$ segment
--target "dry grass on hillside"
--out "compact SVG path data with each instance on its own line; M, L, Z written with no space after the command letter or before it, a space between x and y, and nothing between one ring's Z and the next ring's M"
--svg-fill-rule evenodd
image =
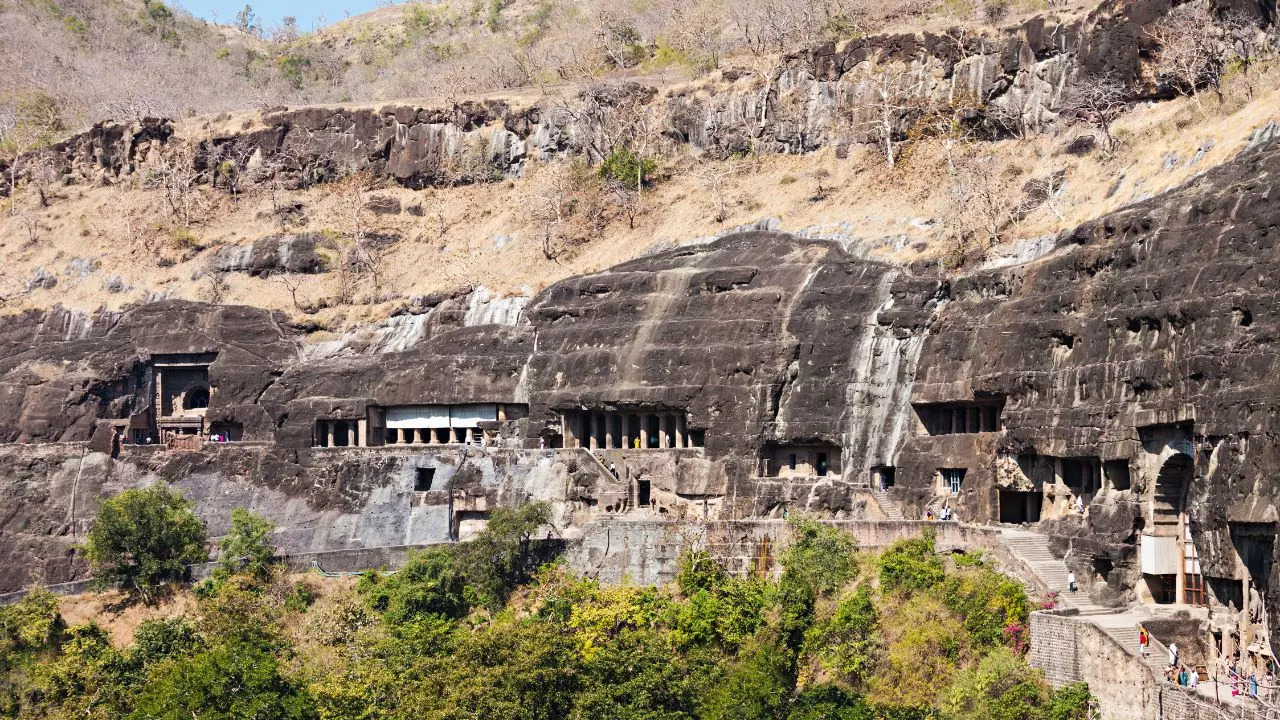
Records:
M95 623L107 630L114 646L118 648L132 644L135 632L142 623L151 620L181 617L194 618L197 614L197 601L190 587L184 586L175 589L173 593L154 606L128 602L125 594L119 591L111 591L59 597L59 610L65 622L71 626ZM310 573L281 575L272 585L269 591L284 596L300 583L305 584L313 596L316 607L323 607L351 594L358 580L356 576L329 577ZM300 634L300 627L286 627L292 634ZM297 618L292 618L295 625L302 621Z
M552 260L544 256L537 210L555 166L531 165L523 178L484 185L416 191L390 186L365 191L422 207L422 215L362 216L369 228L401 239L380 251L377 289L365 276L351 304L336 303L338 273L261 280L239 273L209 274L209 259L219 246L242 244L283 231L272 219L270 197L260 190L235 198L202 187L200 219L188 233L176 228L160 194L125 183L111 188L62 187L49 208L39 209L30 194L15 199L20 214L0 216L0 248L7 261L0 270L0 295L7 297L6 310L62 304L74 308L118 307L153 296L249 303L303 315L293 302L295 292L301 306L338 304L307 317L315 324L335 329L385 316L403 297L482 284L500 293L532 293L566 276L603 269L655 249L688 242L768 217L778 218L786 231L806 230L847 241L851 250L896 263L933 259L954 265L959 256L948 234L955 212L945 152L939 144L917 146L899 167L890 172L872 147L857 148L844 160L827 151L803 156L766 156L716 163L687 159L667 165L669 177L646 193L634 229L621 216ZM997 194L997 209L1004 212L1021 202L1028 182L1064 173L1055 198L999 232L1000 244L1051 234L1171 188L1239 153L1255 129L1280 118L1280 93L1273 68L1253 80L1260 91L1248 100L1238 79L1228 83L1224 102L1207 95L1198 103L1185 99L1137 108L1115 126L1122 145L1111 158L1096 151L1082 158L1065 153L1067 140L1088 131L974 145L955 162L982 172ZM351 221L346 185L328 185L287 197L303 205L303 219L286 231L321 233L334 239L333 260ZM55 287L24 292L41 267L58 278ZM969 262L981 250L969 246Z

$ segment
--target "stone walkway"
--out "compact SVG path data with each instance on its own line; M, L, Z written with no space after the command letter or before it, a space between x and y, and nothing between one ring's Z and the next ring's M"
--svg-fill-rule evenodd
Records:
M1070 593L1067 584L1067 566L1051 553L1046 536L1030 531L1007 528L1001 530L1002 541L1012 554L1028 567L1049 590L1058 594L1060 605L1078 610L1081 621L1090 623L1117 642L1126 652L1138 659L1162 682L1168 663L1168 649L1152 636L1147 657L1139 658L1139 626L1154 616L1144 608L1113 609L1095 605L1086 593ZM1202 700L1221 703L1236 709L1246 708L1263 710L1262 702L1243 696L1232 697L1230 685L1224 681L1215 687L1215 681L1203 679L1195 691Z

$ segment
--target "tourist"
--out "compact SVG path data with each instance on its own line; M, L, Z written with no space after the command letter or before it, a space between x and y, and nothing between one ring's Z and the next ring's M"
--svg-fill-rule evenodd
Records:
M1249 677L1249 692L1250 696L1256 698L1258 694L1259 686L1258 682L1255 675L1251 674Z
M1169 664L1172 666L1177 666L1178 656L1178 648L1175 641L1170 644L1168 651L1169 653Z
M1178 685L1184 687L1188 686L1189 679L1189 675L1185 667L1180 667L1178 673Z
M1189 675L1189 681L1188 686L1193 689L1197 688L1199 683L1200 676L1197 668L1193 668Z
M1140 626L1139 636L1140 650L1141 656L1145 658L1148 654L1149 636L1145 628Z
M1073 571L1069 570L1067 574L1067 582L1069 591L1073 594L1077 592L1077 585L1076 578Z
M934 513L931 508L926 510L925 519L931 523L934 519Z
M1082 515L1084 512L1084 508L1083 499L1082 495L1077 495L1075 501L1076 513Z
M611 462L609 466L609 471L616 480L618 477L618 471L615 463Z
M634 449L640 449L641 445L640 437L636 437L634 441Z
M541 437L539 439L539 449L540 451L545 450L546 446L546 442L545 438Z

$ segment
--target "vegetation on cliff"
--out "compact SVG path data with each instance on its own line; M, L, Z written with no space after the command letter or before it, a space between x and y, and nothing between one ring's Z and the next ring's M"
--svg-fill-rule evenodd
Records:
M556 561L539 565L539 544L530 539L545 519L545 507L535 505L519 511L499 511L476 542L419 552L399 573L371 573L335 591L316 578L257 572L264 537L251 517L241 517L234 546L246 559L240 572L222 572L198 587L195 613L143 622L127 647L114 647L106 630L93 624L67 627L55 598L42 592L0 610L0 713L8 717L153 718L608 718L648 720L755 718L826 719L991 718L1071 720L1089 718L1090 700L1086 687L1053 690L1023 661L1029 601L1019 584L995 571L978 554L939 556L929 536L900 543L880 553L858 551L849 536L810 520L794 520L795 541L782 557L780 577L732 577L703 550L686 553L676 582L667 587L608 586L572 575Z

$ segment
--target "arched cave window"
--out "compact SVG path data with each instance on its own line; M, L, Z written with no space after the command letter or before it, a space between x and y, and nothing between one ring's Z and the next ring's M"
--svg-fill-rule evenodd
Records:
M184 395L183 407L188 410L209 408L210 393L208 387L197 387L190 390Z

